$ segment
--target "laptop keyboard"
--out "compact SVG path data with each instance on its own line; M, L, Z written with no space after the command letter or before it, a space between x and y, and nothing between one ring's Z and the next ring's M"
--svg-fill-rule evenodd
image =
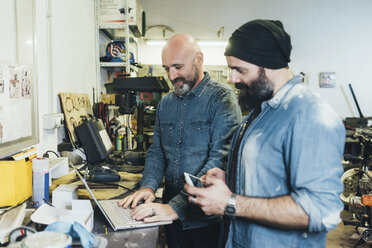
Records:
M125 209L117 205L117 201L99 201L103 208L104 206L105 211L110 218L112 218L112 222L116 223L131 224L137 224L144 223L141 221L136 221L131 218L131 215L132 209L128 208Z

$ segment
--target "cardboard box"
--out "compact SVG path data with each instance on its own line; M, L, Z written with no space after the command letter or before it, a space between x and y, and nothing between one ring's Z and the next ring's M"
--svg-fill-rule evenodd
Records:
M0 161L0 207L7 206L14 206L22 202L28 198L32 195L32 162L23 159L18 161Z
M125 4L126 0L99 0L97 5L98 15L98 25L105 27L109 24L111 27L122 28L125 22L126 18L126 13L120 13L119 9L125 8ZM128 0L129 13L128 20L129 26L134 36L139 37L144 36L145 29L144 31L145 20L143 20L145 14L142 7L137 0Z
M77 191L78 187L77 185L60 184L52 193L52 205L58 208L68 209L72 210L72 202L74 199L78 199Z

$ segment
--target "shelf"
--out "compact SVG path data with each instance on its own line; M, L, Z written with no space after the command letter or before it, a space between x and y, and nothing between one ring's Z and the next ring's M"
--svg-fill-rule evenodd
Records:
M121 29L115 29L99 28L99 31L108 39L112 41L114 40L125 41L125 28ZM131 35L129 38L129 42L132 43L138 43L138 39Z
M109 42L120 41L125 43L126 53L126 57L130 57L129 51L131 51L135 57L138 51L138 38L135 37L132 31L134 27L131 27L129 17L126 15L124 21L122 14L116 12L119 8L114 7L117 5L122 5L129 6L130 0L111 1L103 0L95 0L96 38L96 48L98 56L96 56L97 79L96 84L97 92L102 92L105 83L112 81L113 72L119 71L124 72L127 74L136 75L138 72L139 68L129 63L131 61L121 62L100 62L100 56L104 55L104 52Z
M98 25L99 30L100 29L125 29L127 25L123 23L115 23L113 24L112 24Z
M126 67L127 65L127 63L125 62L100 62L99 65L101 67ZM131 65L130 66L131 70L137 72L138 72L138 67Z

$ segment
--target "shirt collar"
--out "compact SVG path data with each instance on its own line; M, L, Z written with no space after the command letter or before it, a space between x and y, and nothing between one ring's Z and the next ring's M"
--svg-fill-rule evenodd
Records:
M296 84L301 83L302 78L301 75L296 75L298 76L295 76L282 86L279 90L270 100L264 102L262 103L266 103L273 108L277 108L281 102L281 101L285 95L289 90L291 88Z

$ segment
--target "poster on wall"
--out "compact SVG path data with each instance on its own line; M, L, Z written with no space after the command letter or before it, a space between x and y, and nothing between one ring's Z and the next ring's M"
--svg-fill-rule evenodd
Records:
M27 65L11 65L4 63L0 63L1 72L0 75L0 143L3 143L21 138L32 136L32 125L27 125L27 123L32 123L32 113L31 90L31 67Z

